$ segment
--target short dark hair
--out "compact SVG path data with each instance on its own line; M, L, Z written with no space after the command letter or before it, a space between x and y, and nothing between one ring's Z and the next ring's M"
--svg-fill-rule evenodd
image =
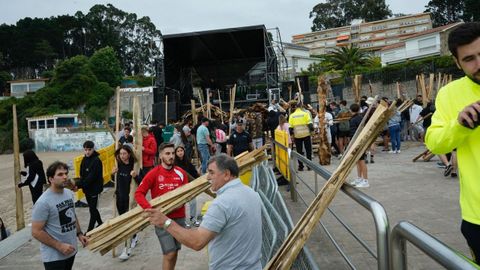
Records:
M88 140L84 142L83 147L84 148L93 149L94 147L94 143L95 142L91 141Z
M208 162L208 164L215 163L216 163L218 169L222 172L226 170L228 170L232 176L237 177L239 176L239 168L234 158L231 157L223 153L222 154L212 157Z
M169 148L175 148L174 144L172 143L168 143L164 142L163 144L162 142L158 148L158 152L161 153L164 149Z
M480 38L480 22L467 22L469 23L464 23L458 26L450 32L448 39L448 46L450 51L457 59L458 53L457 51L458 47L469 44L476 40L478 38Z
M345 100L341 100L340 103L341 105L346 106L347 105L347 101Z
M209 120L209 119L204 117L204 118L201 119L201 123L208 122Z
M127 143L133 143L134 138L133 137L132 135L127 135L125 139Z
M67 164L60 161L55 161L47 168L46 173L47 179L52 178L53 178L57 170L62 169L66 169L68 174L68 165Z
M125 129L123 130L127 130L131 132L132 129L128 126L127 126L123 128Z
M359 112L360 108L360 106L356 103L354 103L350 105L350 110L355 113Z

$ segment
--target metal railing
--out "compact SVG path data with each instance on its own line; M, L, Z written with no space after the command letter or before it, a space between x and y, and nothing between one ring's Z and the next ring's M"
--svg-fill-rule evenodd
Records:
M401 221L392 229L391 236L391 269L396 270L402 270L407 269L407 253L406 242L408 241L444 267L448 269L460 269L458 270L480 269L480 267L454 250L453 250L434 237L412 224L406 221Z
M388 269L389 265L389 242L389 221L385 210L380 203L364 193L346 184L341 187L341 191L369 211L373 217L375 225L377 250L376 254L371 247L370 247L332 210L328 209L333 215L342 225L377 261L377 265L378 269ZM291 175L295 175L297 177L294 167L297 161L301 161L317 175L320 175L323 179L328 180L332 176L330 172L305 157L294 151L290 152ZM353 265L348 258L344 254L340 249L339 251L350 266L354 269ZM318 183L315 183L315 190L314 192L310 186L309 189L316 194L318 194ZM316 177L314 182L318 181L318 177ZM293 183L294 189L297 183ZM338 245L335 244L338 251ZM335 242L332 238L331 240Z
M377 269L385 269L402 270L407 269L407 258L406 241L410 242L444 267L448 269L480 269L480 267L460 253L452 249L443 243L414 225L405 221L400 222L390 231L388 218L385 210L379 202L348 184L343 184L341 188L342 192L372 213L375 222L377 251L376 255L371 248L359 237L352 230L334 211L328 208L330 212L342 225L378 262ZM290 189L292 201L297 201L298 197L306 204L307 204L300 194L296 189L297 179L304 183L307 188L314 194L318 194L318 174L327 181L331 175L329 171L296 152L272 140L272 156L274 164L276 159L274 148L278 147L288 152L290 173ZM298 160L304 163L307 167L312 169L314 173L314 188L310 187L297 173L295 166ZM356 268L321 221L320 224L336 248L352 269Z

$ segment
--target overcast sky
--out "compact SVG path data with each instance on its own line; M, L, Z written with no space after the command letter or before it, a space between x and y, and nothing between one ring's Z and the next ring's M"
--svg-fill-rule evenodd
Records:
M79 10L86 14L93 5L112 3L115 7L130 13L136 13L139 17L148 15L159 30L164 34L168 34L207 30L263 24L268 28L279 28L284 42L291 42L291 35L310 32L311 22L309 18L309 13L314 5L322 1L300 0L239 0L235 1L223 0L115 0L107 1L77 0L3 0L0 6L1 10L0 23L14 24L20 19L26 17L48 17L68 14L72 15ZM408 14L424 12L428 0L388 0L386 1L393 13L403 13Z

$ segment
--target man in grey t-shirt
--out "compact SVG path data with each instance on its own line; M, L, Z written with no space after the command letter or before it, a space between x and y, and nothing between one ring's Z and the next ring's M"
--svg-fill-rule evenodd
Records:
M147 209L152 225L161 226L183 244L195 250L200 250L209 243L208 251L210 259L209 263L210 269L237 269L254 270L261 269L262 224L261 215L261 200L258 194L249 187L242 184L238 178L239 169L234 159L224 154L211 158L208 167L208 178L211 182L212 191L217 192L217 196L210 206L198 229L187 230L180 226L156 209Z
M81 231L79 223L75 213L73 192L65 188L68 182L68 164L56 161L47 168L46 174L51 187L36 201L32 213L32 236L42 243L40 249L45 269L72 269L73 264L77 249L77 236L84 247L88 241Z

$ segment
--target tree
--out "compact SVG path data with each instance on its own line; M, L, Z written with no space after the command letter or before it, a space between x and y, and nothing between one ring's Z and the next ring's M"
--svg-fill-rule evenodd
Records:
M112 87L120 85L122 78L122 71L119 60L117 59L115 51L110 47L105 47L95 52L89 60L89 64L90 68L100 82L105 82Z
M7 83L7 81L12 80L12 78L11 74L5 71L0 71L0 95L4 95L3 94L6 89Z
M356 69L362 66L367 65L368 61L368 56L366 52L355 46L351 45L346 47L335 48L334 52L326 57L329 61L336 70L342 70L343 76L346 77L353 75Z
M316 31L349 25L353 19L363 19L367 21L373 21L385 19L393 14L384 0L327 0L327 3L320 3L313 7L312 11L310 13L310 18L313 18L313 22L312 31Z
M465 9L465 0L430 0L427 5L425 12L431 12L432 22L433 26L436 27L459 21L463 18L463 12Z

